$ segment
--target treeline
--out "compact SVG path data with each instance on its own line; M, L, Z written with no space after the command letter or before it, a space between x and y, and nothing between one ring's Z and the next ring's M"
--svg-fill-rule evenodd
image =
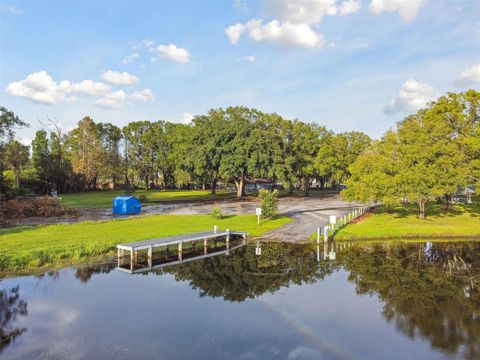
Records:
M407 202L417 204L419 208L420 218L425 218L427 202L443 199L447 210L451 208L453 195L461 188L465 191L470 191L465 187L476 185L477 194L480 180L480 91L469 90L463 93L450 93L431 103L425 108L399 122L394 130L387 131L381 139L373 143L350 167L351 176L346 182L347 187L342 193L346 199L364 202L380 201L388 208Z
M231 107L224 109L214 109L203 115L196 116L190 125L161 121L135 121L122 128L110 123L96 123L87 116L78 122L77 127L65 135L56 123L51 120L53 131L38 130L30 148L15 139L14 128L27 125L11 111L1 107L1 188L3 193L12 194L31 192L47 194L56 189L60 193L108 188L121 189L132 189L136 187L153 188L208 188L214 193L219 183L226 185L234 183L238 197L244 196L246 180L253 177L263 177L283 186L288 193L300 187L307 196L314 181L322 188L328 187L337 188L350 176L349 167L372 141L368 136L360 132L349 132L336 134L317 124L285 119L277 114L269 114L245 107Z

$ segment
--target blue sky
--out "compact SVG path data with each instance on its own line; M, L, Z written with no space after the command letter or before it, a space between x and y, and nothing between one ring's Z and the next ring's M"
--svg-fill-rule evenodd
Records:
M121 126L135 120L153 120L188 121L191 115L204 113L212 108L240 105L255 107L266 112L276 112L285 117L322 124L335 131L361 130L376 138L409 113L446 91L462 91L468 88L480 89L480 1L374 0L334 0L250 2L236 1L129 2L122 1L62 2L21 2L1 1L0 48L0 104L12 110L32 126L17 133L27 141L48 117L57 119L66 132L86 114L98 122L111 122Z

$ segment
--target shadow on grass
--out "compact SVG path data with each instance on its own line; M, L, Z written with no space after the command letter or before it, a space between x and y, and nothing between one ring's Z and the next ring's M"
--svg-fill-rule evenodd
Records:
M452 218L467 213L472 217L480 217L480 204L478 202L471 204L454 204L453 209L445 210L444 204L433 203L427 204L426 211L426 220L432 217L439 218ZM376 209L375 212L378 213L393 214L394 218L404 218L414 216L418 218L419 216L419 209L417 205L409 204L401 207L397 207L392 209L386 209L382 207Z
M31 230L36 227L34 226L11 226L13 227L0 228L0 238L1 240L1 236L10 234L19 233L30 230Z

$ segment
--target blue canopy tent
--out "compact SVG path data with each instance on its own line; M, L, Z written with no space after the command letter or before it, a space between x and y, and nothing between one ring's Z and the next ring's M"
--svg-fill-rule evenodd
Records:
M139 214L141 211L141 201L134 196L130 195L122 195L113 199L113 215L120 215Z

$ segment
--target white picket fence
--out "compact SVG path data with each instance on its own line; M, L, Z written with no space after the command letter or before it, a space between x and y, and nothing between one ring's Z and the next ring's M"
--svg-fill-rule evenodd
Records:
M332 224L327 224L323 226L317 228L317 243L319 243L323 234L324 241L328 241L328 239L332 237L339 229L351 222L357 218L374 209L377 205L375 204L373 205L356 208L340 216L336 217L336 222Z

